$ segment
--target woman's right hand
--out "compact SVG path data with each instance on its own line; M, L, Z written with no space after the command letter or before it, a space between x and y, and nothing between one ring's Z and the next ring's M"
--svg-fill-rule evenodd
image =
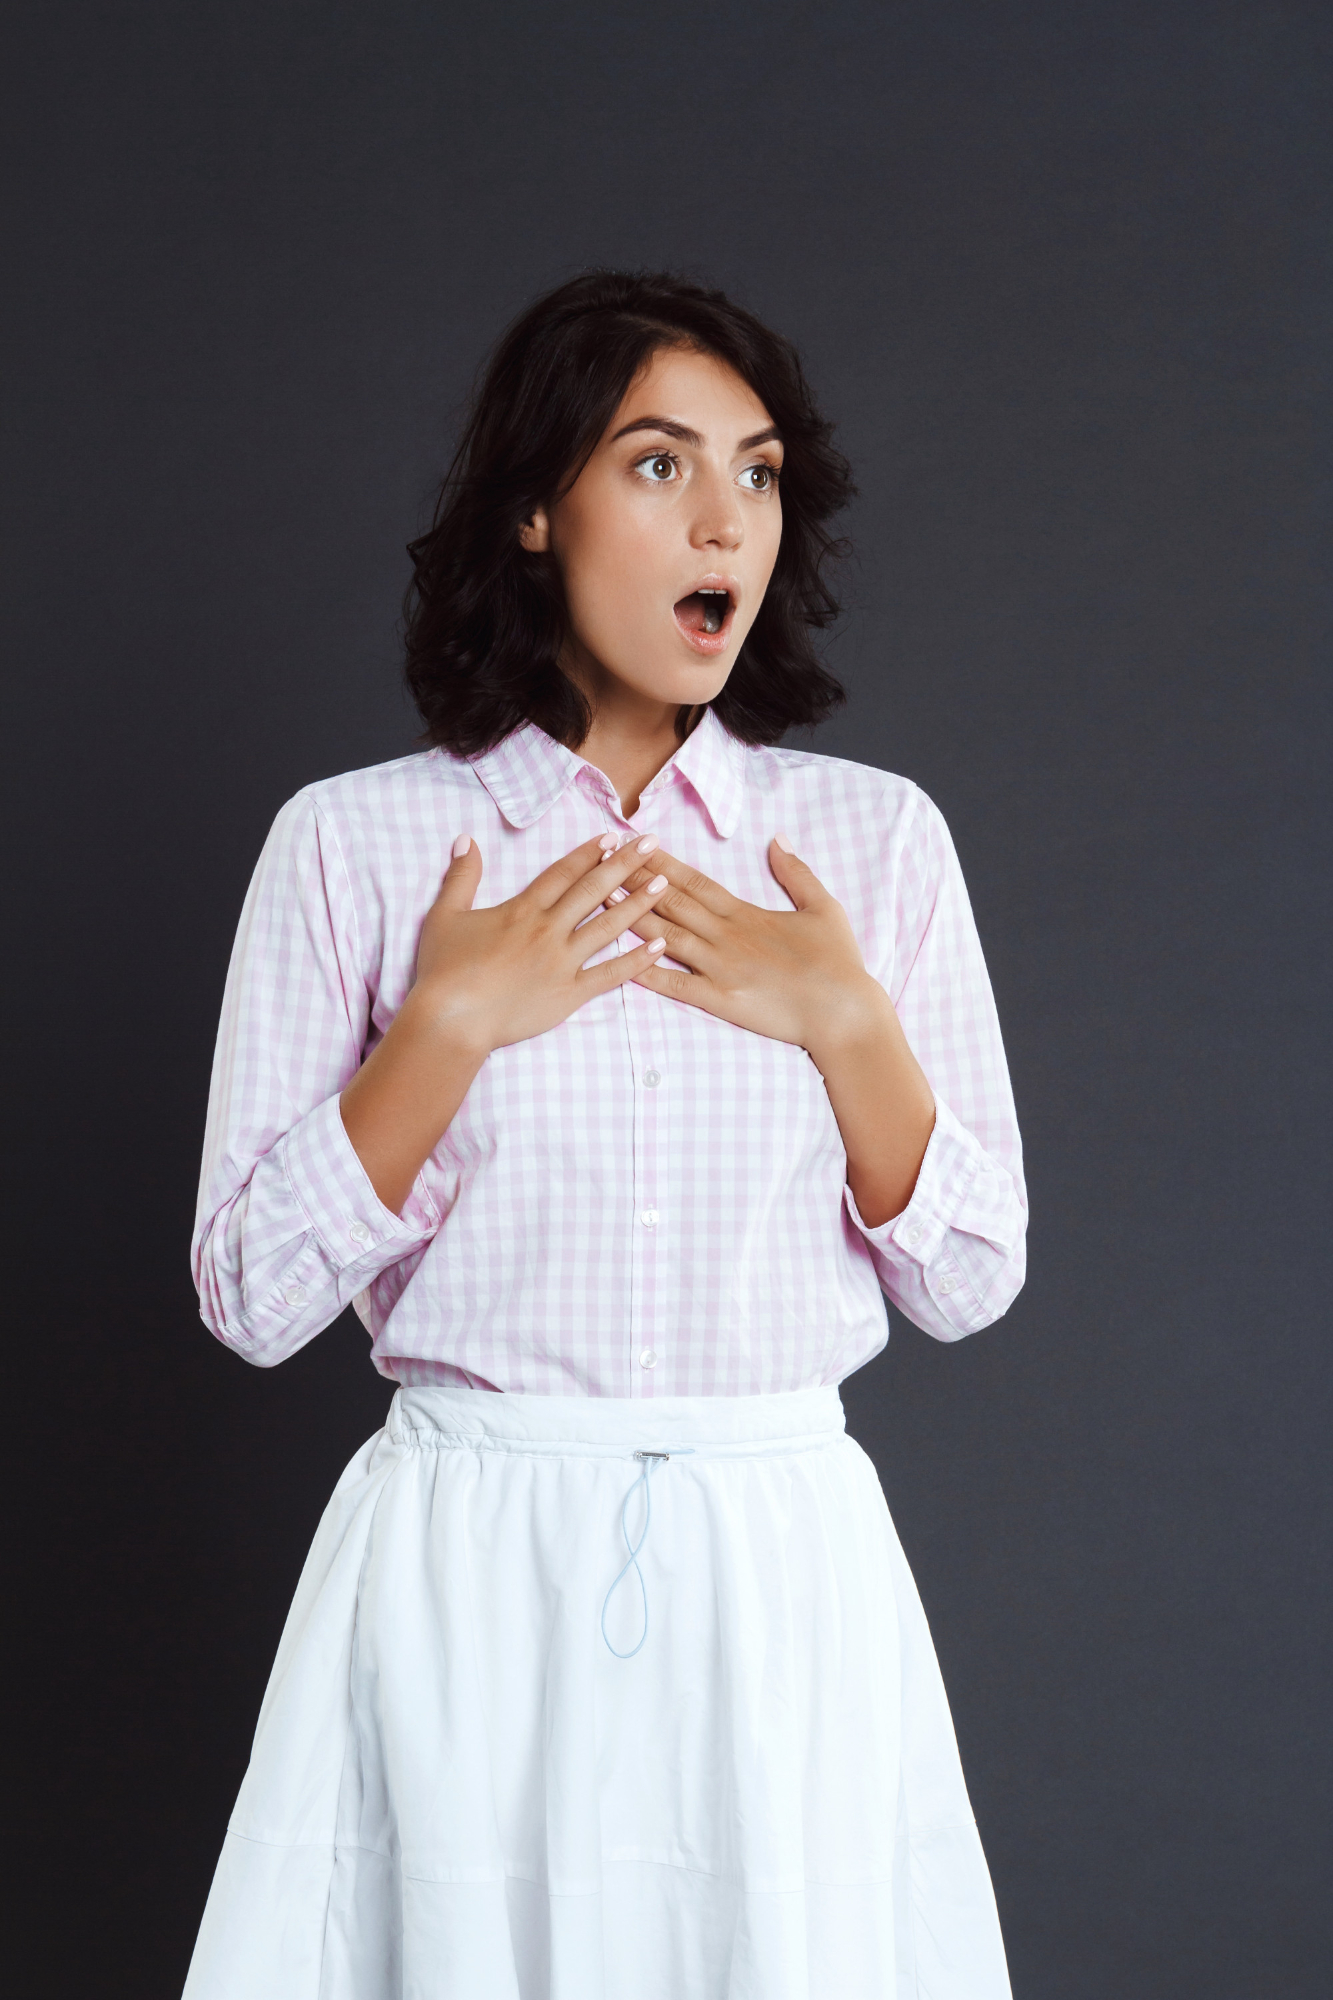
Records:
M493 1049L539 1035L564 1020L589 998L634 979L654 962L662 944L646 943L590 967L585 962L632 927L667 887L666 876L655 877L635 893L593 916L628 876L643 868L656 843L649 836L620 847L611 833L581 845L547 869L517 895L489 909L472 908L483 870L476 843L461 835L437 898L425 918L419 942L415 984L383 1038L341 1094L343 1127L382 1204L399 1214L422 1167L456 1114L479 1068Z
M441 1029L485 1055L494 1049L537 1036L562 1022L589 998L637 978L664 948L646 944L590 967L585 962L630 929L668 886L666 876L656 875L642 889L597 915L593 914L630 875L643 868L658 843L650 835L621 847L609 832L578 847L538 875L525 889L503 903L478 910L472 907L482 876L482 859L476 841L460 835L438 896L422 923L412 1004L417 1011L426 1010Z

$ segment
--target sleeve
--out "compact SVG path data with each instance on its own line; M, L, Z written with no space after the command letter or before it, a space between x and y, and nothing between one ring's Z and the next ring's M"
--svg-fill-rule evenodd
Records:
M1007 1310L1024 1283L1027 1204L1017 1119L994 1000L963 877L947 827L932 802L921 793L900 861L894 970L889 990L904 1032L936 1095L936 1122L911 1200L901 1215L873 1229L861 1219L849 1186L844 1196L851 1221L865 1241L885 1295L912 1322L938 1339L951 1342L991 1324Z
M381 1204L341 1124L339 1094L361 1063L372 1004L348 875L334 832L310 793L300 794L282 809L263 849L243 909L226 985L212 1077L192 1259L203 1320L218 1338L257 1366L274 1366L318 1334L382 1271L425 1246L440 1219L419 1180L399 1217Z

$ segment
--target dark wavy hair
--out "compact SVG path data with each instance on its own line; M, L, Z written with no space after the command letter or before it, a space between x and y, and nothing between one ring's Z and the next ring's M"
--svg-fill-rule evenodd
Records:
M407 682L425 724L424 739L463 757L483 753L529 720L572 749L584 741L593 720L586 699L558 665L566 630L566 605L553 558L523 551L518 532L539 504L548 505L572 486L642 367L661 349L685 346L729 364L764 403L784 443L781 545L766 595L724 688L710 705L731 733L748 744L776 743L790 727L815 725L846 697L815 653L812 634L833 623L839 608L823 572L829 559L846 551L826 526L855 493L847 463L831 444L832 426L820 415L793 346L723 294L669 274L596 271L581 275L536 301L509 327L490 358L427 533L408 546L415 572L405 601ZM691 710L681 709L677 725L683 736Z

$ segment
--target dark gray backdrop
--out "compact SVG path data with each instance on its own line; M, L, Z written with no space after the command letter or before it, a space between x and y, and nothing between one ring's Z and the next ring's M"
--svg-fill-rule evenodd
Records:
M7 962L9 1561L31 1592L10 1646L26 1673L10 1722L35 1784L6 1814L32 1872L19 1920L43 1995L165 1996L177 1991L289 1594L328 1487L388 1401L350 1321L274 1373L254 1373L207 1338L185 1260L211 1044L230 938L249 870L275 808L305 781L409 748L395 627L406 562L483 347L535 290L590 262L671 264L718 280L797 339L860 476L850 614L831 654L853 698L816 747L905 771L934 794L954 828L994 975L1028 1147L1033 1213L1030 1284L1005 1323L952 1350L898 1324L887 1354L846 1386L851 1426L875 1456L931 1615L1023 2000L1279 2000L1333 1989L1326 1851L1326 1214L1326 747L1330 19L1326 6L1127 0L547 7L33 4L11 32L10 481L6 525Z

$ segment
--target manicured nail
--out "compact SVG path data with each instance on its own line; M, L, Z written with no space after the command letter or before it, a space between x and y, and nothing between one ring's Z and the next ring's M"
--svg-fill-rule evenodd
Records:
M468 853L471 845L470 837L465 834L460 834L454 841L452 847L452 854L454 858L461 858Z
M665 948L665 939L656 939L648 942L646 948L649 955L655 955L661 953Z
M774 835L775 844L785 853L794 855L796 851L793 844L788 837L783 834Z
M647 893L654 896L658 894L668 886L668 878L659 874L646 885Z
M615 904L627 899L628 892L622 887L618 886L611 891L606 899L608 903Z
M603 858L607 858L619 847L619 836L608 829L599 839L599 845L603 851Z
M658 845L657 837L647 836L636 842L636 851L645 856L653 851Z

